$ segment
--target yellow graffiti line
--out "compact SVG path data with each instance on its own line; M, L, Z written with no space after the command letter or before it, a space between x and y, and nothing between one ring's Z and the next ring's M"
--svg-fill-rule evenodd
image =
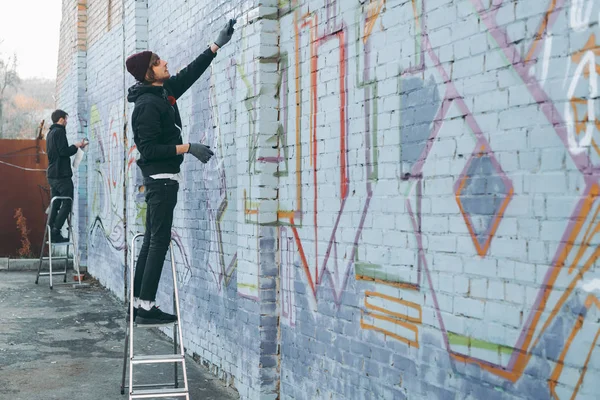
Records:
M393 338L416 348L419 348L419 344L418 339L414 340L409 339L405 337L399 335L390 331L365 322L362 316L361 317L360 325L362 329L369 330L373 330L384 334ZM401 326L415 333L415 338L418 338L418 328L416 325L401 321L397 320L397 319L367 312L366 315L375 319L384 320Z
M369 4L367 10L367 16L365 20L365 34L363 40L364 43L366 43L370 36L374 27L375 23L377 20L385 3L385 0L379 0Z
M422 322L422 309L420 305L416 303L400 299L387 295L375 292L369 291L365 291L365 308L381 312L386 314L391 315L397 318L411 322L420 323ZM376 306L368 302L368 297L376 297L380 298L400 304L404 305L417 311L419 317L414 317L404 314L388 310L382 307Z
M408 283L400 282L396 282L384 280L363 275L355 275L356 280L368 281L386 285L398 288L417 291L420 289L417 284Z
M559 400L559 397L555 390L560 376L564 367L564 361L574 339L581 329L583 325L584 319L583 315L579 315L574 327L570 334L562 351L557 361L557 365L548 381L552 399ZM581 370L580 376L571 396L571 400L575 399L587 371L587 367L591 357L591 355L600 336L600 330L599 328L591 345L588 354ZM600 311L600 302L597 297L593 295L589 295L585 302L585 306L588 311L594 304Z

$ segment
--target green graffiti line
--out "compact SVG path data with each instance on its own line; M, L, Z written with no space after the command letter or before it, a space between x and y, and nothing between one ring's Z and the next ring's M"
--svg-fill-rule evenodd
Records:
M511 354L515 350L511 347L497 344L473 338L455 333L449 331L448 334L449 343L451 344L493 351L499 353L507 354Z
M371 131L372 137L372 143L371 147L372 155L372 171L368 179L372 181L378 181L378 100L378 81L376 76L369 80L365 80L361 81L360 62L358 55L360 54L361 28L361 18L363 14L360 9L356 12L355 21L355 26L356 34L355 49L357 56L355 59L356 71L356 87L365 90L372 89L373 93L370 99L365 98L365 103L369 100L372 104L373 109L371 113L367 108L367 121L369 118L369 112L372 119L372 127ZM367 71L367 59L368 55L366 51L364 53L364 70Z
M289 174L289 148L287 144L287 121L284 121L285 127L280 121L279 123L275 139L280 155L280 153L283 148L285 169L281 170L279 162L277 170L274 174L275 177L287 177ZM289 64L288 53L281 53L280 58L279 70L280 72L275 92L277 97L278 97L280 110L284 107L289 106L286 104L281 105L281 100L280 91L283 90L285 91L284 101L287 100L289 92L289 76L288 72ZM285 86L282 90L283 77L285 76ZM272 142L271 137L267 142ZM286 120L287 118L287 112L286 114Z

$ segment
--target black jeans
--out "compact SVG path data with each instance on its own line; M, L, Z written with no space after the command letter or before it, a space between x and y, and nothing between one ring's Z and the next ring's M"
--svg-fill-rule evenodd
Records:
M165 258L170 243L174 209L176 205L179 186L177 181L166 179L154 180L148 177L145 181L146 192L145 199L147 204L146 219L146 230L136 266L134 281L134 297L138 297L142 300L151 301L155 300Z
M72 202L68 200L56 200L50 213L49 224L52 229L61 230L71 210ZM64 197L69 197L72 199L74 195L74 186L71 178L61 178L59 179L47 178L51 189L51 197L59 196Z

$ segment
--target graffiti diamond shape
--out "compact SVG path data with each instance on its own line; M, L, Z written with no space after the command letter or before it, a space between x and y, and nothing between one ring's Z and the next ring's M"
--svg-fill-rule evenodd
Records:
M513 189L512 182L508 179L491 152L482 147L472 154L455 186L456 200L466 223L477 251L480 256L487 254L492 239L502 218L504 212L513 195Z

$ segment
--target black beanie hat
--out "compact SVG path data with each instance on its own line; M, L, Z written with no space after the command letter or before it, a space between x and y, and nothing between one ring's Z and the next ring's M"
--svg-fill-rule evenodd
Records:
M146 73L148 70L152 54L154 54L150 51L144 51L134 54L127 58L126 62L126 66L128 71L137 81L142 82L145 80Z

